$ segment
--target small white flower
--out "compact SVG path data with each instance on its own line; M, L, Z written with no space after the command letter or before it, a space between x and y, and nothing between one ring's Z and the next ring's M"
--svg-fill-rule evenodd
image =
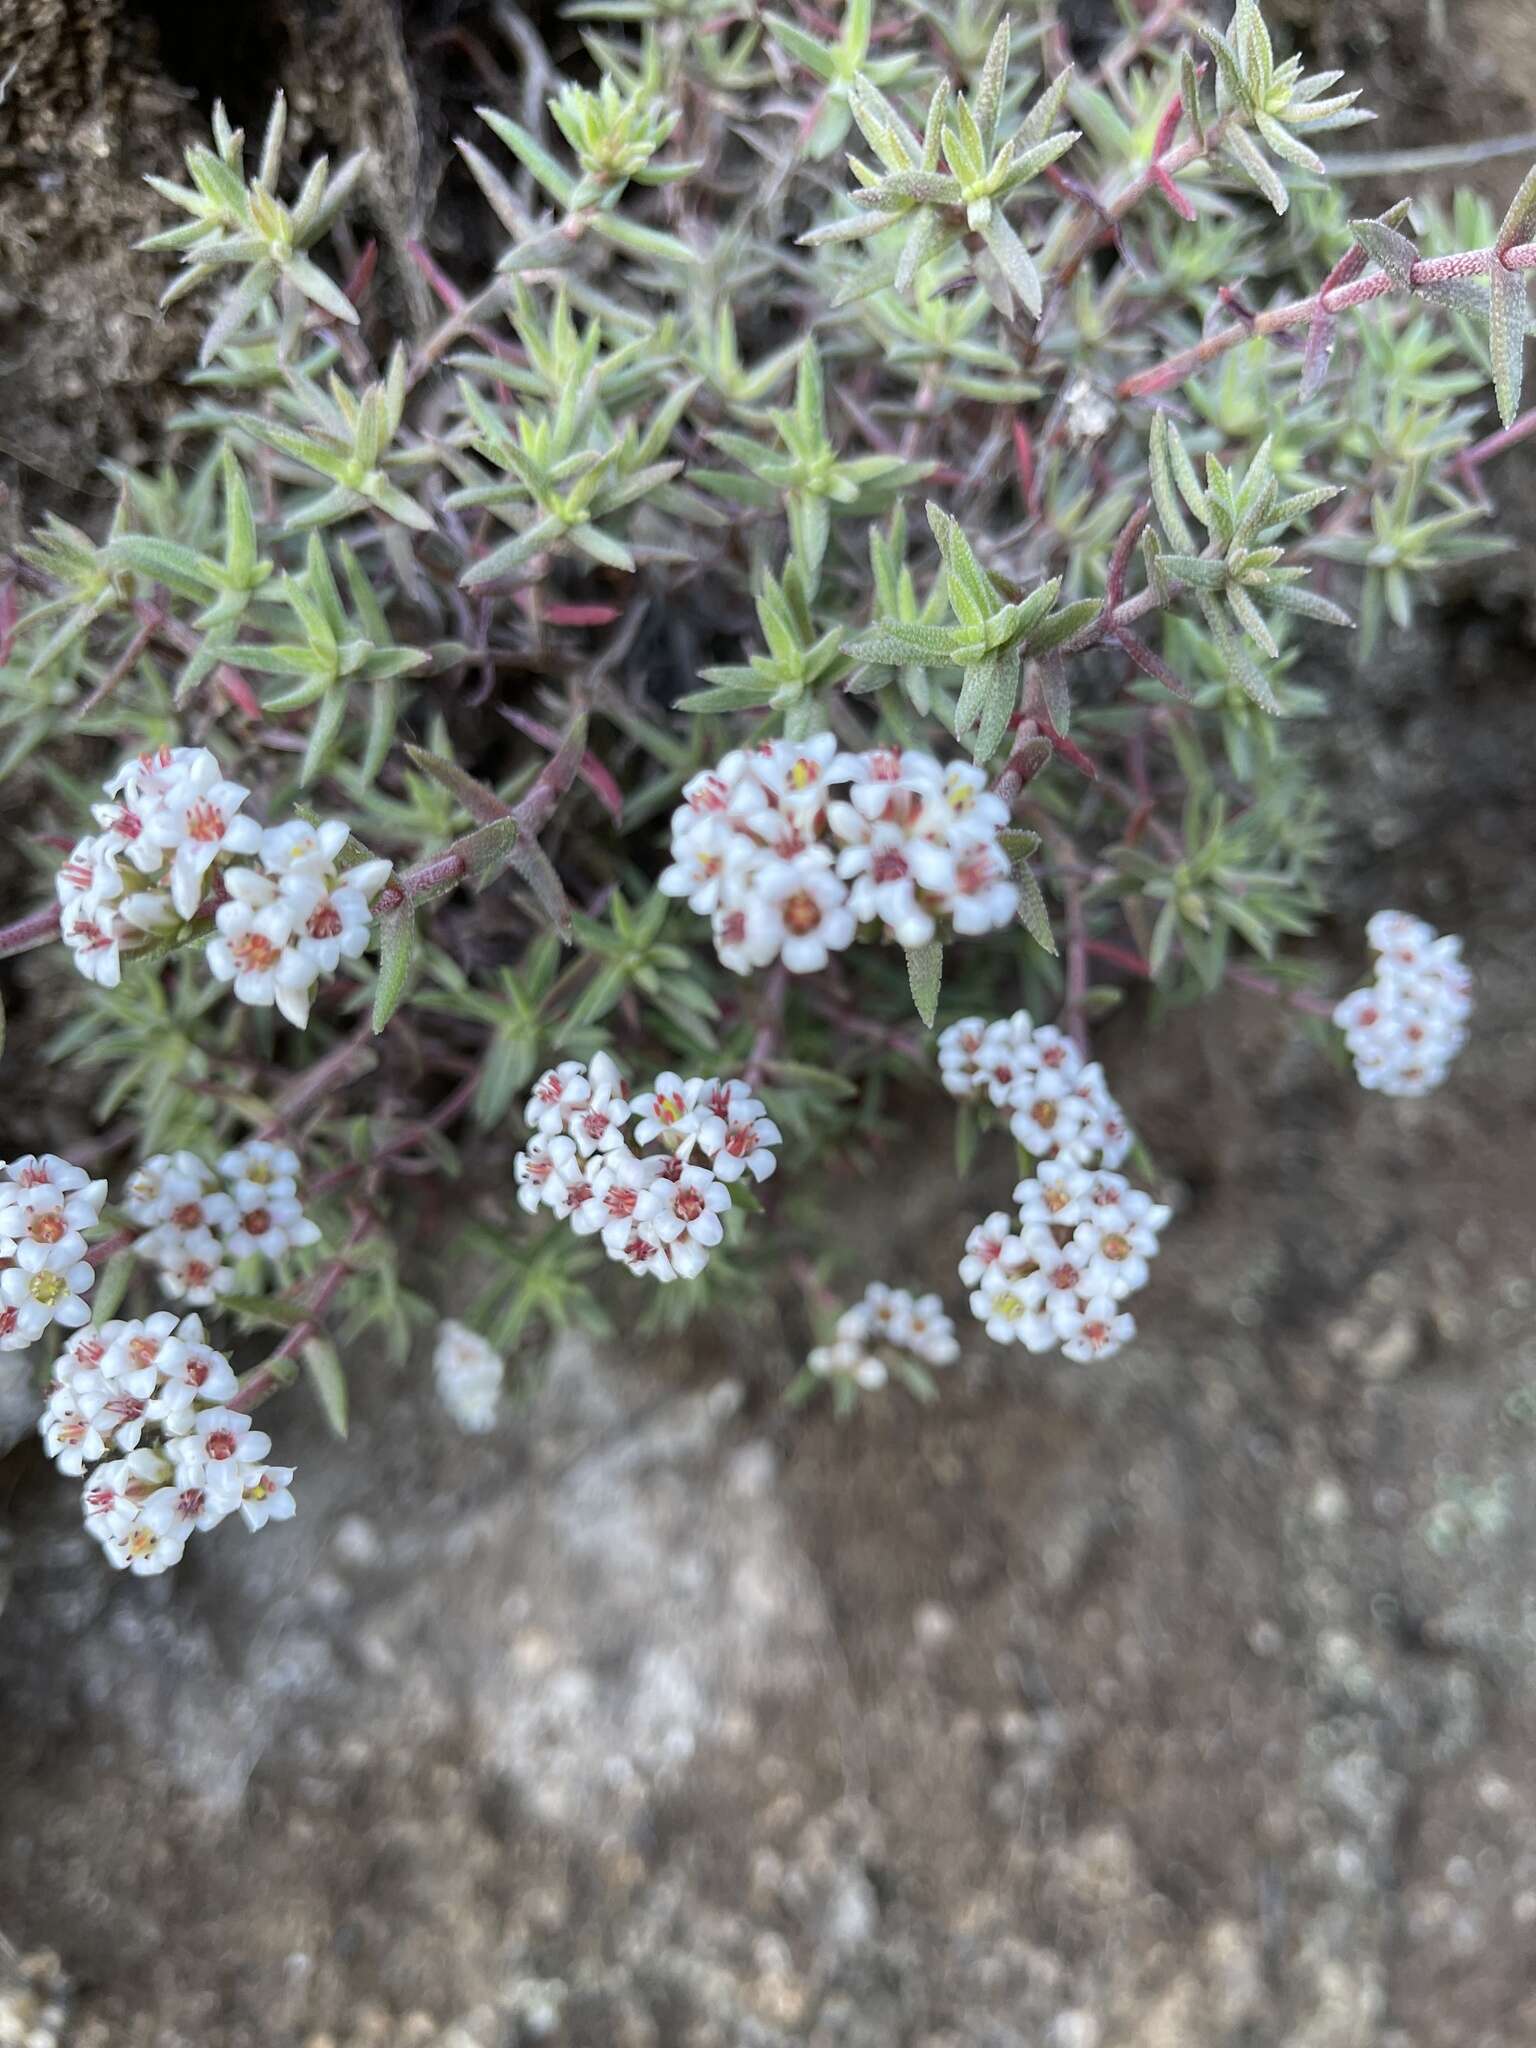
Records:
M749 1173L759 1183L772 1175L777 1165L773 1149L782 1142L782 1132L741 1080L707 1083L700 1102L704 1115L698 1132L698 1149L709 1161L717 1177L729 1184Z
M1015 1188L1013 1198L1018 1207L1020 1227L1059 1225L1071 1229L1083 1220L1092 1176L1082 1168L1062 1160L1041 1160L1032 1177L1021 1181Z
M989 1267L969 1301L973 1315L983 1324L988 1337L1001 1344L1019 1343L1034 1354L1054 1349L1057 1339L1049 1317L1041 1312L1037 1298L1026 1282L1034 1275L1022 1276L1007 1261L1001 1260Z
M211 1530L233 1512L236 1504L226 1493L211 1489L202 1475L189 1463L175 1472L170 1482L149 1495L140 1506L138 1520L158 1536L178 1539L184 1544L192 1533Z
M697 1077L687 1080L668 1070L657 1076L653 1088L634 1099L634 1142L642 1146L658 1138L687 1142L697 1137L703 1125L705 1113L700 1104L705 1082Z
M15 1320L0 1338L0 1349L21 1349L35 1341L49 1325L55 1322L67 1329L87 1324L91 1315L84 1297L94 1283L94 1270L85 1260L55 1263L55 1247L25 1242L18 1244L14 1264L0 1273L0 1300L15 1313Z
M259 1206L269 1198L295 1196L300 1165L297 1155L291 1148L265 1140L251 1140L223 1155L218 1162L218 1169L240 1211Z
M889 1382L888 1368L882 1359L865 1349L861 1341L854 1337L838 1337L831 1344L814 1348L806 1359L807 1367L816 1377L830 1380L846 1378L865 1391L878 1391Z
M371 941L373 926L372 899L388 878L391 864L383 859L359 864L336 880L329 881L307 875L290 875L280 886L280 896L293 912L295 949L318 973L333 974L342 960L355 960L365 953Z
M305 1215L301 1203L293 1195L270 1195L264 1201L242 1206L238 1221L226 1234L227 1249L235 1259L257 1254L274 1263L291 1250L306 1247L320 1241L320 1228Z
M812 973L825 967L832 953L846 949L856 937L857 921L848 903L846 886L814 851L771 862L759 873L754 886L754 904L773 918L778 954L791 973Z
M164 1346L157 1361L161 1379L156 1403L162 1416L174 1419L177 1427L198 1402L220 1406L232 1399L238 1389L238 1380L226 1356L206 1344L201 1319L194 1314L179 1319L175 1344Z
M642 1196L636 1214L639 1225L665 1248L677 1275L691 1279L703 1270L710 1251L723 1240L722 1213L731 1207L730 1191L707 1166L678 1165L675 1174L665 1170L652 1181Z
M1106 1296L1095 1296L1081 1302L1058 1318L1056 1325L1063 1355L1074 1362L1089 1362L1112 1355L1133 1339L1136 1327L1133 1317L1120 1309L1118 1303Z
M569 1059L546 1071L536 1082L524 1110L525 1120L533 1131L549 1137L566 1130L575 1111L590 1098L591 1086L585 1063Z
M440 1401L459 1427L469 1433L483 1433L493 1428L505 1371L503 1360L485 1339L458 1321L446 1320L440 1324L433 1356L434 1373Z
M258 1531L269 1523L291 1520L296 1512L296 1503L291 1491L293 1468L263 1465L254 1469L247 1469L239 1509L242 1518L250 1530Z
M268 1458L272 1446L269 1436L253 1428L248 1417L221 1406L197 1411L187 1432L168 1437L166 1447L178 1474L193 1473L207 1489L237 1506L247 1483Z
M978 1287L988 1269L998 1262L1014 1235L1014 1225L1009 1216L1002 1212L995 1212L971 1230L966 1240L964 1255L959 1263L958 1276L969 1289Z
M942 1083L948 1093L962 1100L973 1098L980 1084L979 1059L987 1028L982 1018L969 1017L949 1026L938 1037L938 1059Z
M525 1149L514 1155L513 1169L518 1204L525 1212L533 1213L546 1205L545 1192L554 1169L549 1153L550 1138L536 1132Z
M252 853L261 842L261 829L253 820L237 815L250 792L246 787L222 778L212 754L208 754L170 790L145 818L146 839L170 855L169 886L173 905L181 918L191 919L199 909L209 869L221 853Z
M965 835L943 846L921 841L913 848L913 869L919 884L936 898L951 919L958 935L975 935L1006 927L1018 913L1019 895L1008 860L995 838Z
M312 988L319 971L314 962L296 950L290 907L277 901L258 910L235 895L215 913L216 933L206 948L207 965L219 981L233 983L236 999L255 1007L277 1007L284 1017L301 1030L308 1022Z
M332 820L317 824L296 819L263 830L255 852L261 866L268 874L279 881L292 876L312 877L323 881L333 873L336 860L350 835L346 821Z
M128 1570L137 1576L159 1575L179 1562L185 1551L185 1538L174 1532L161 1533L152 1528L141 1514L130 1526L120 1532L110 1532L103 1544L104 1555L115 1568Z
M162 1290L168 1297L207 1307L234 1287L235 1273L225 1258L225 1246L210 1230L176 1231L173 1226L164 1226L140 1241L139 1249L157 1263Z
M66 1476L81 1476L87 1466L105 1456L106 1443L92 1416L83 1410L73 1390L63 1387L49 1396L39 1423L46 1453Z

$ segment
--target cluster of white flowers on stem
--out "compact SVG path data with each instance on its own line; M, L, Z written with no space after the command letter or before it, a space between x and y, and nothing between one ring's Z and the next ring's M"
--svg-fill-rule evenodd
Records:
M1009 824L1007 804L988 791L984 775L969 762L942 763L929 754L891 745L860 753L840 753L834 736L822 733L797 744L780 740L733 752L688 782L672 821L672 861L657 886L711 920L715 949L724 966L741 975L780 959L791 973L814 973L870 926L909 949L943 936L976 934L1006 926L1018 912L1019 896L999 833Z
M545 1207L567 1220L579 1235L599 1235L608 1256L661 1282L698 1276L723 1234L722 1214L732 1207L730 1185L747 1176L760 1181L772 1174L781 1133L744 1081L660 1074L650 1091L633 1098L614 1060L599 1052L589 1066L571 1060L547 1071L536 1084L524 1111L533 1136L513 1162L519 1202L529 1213Z
M973 1313L993 1340L1041 1354L1058 1348L1074 1362L1110 1357L1135 1335L1135 1322L1123 1302L1146 1283L1170 1211L1114 1170L1131 1150L1132 1134L1096 1063L1087 1062L1071 1038L1020 1013L995 1023L969 1018L941 1033L938 1056L945 1087L958 1099L985 1102L1008 1117L1009 1130L1033 1161L1033 1172L1014 1188L1015 1215L997 1211L971 1230L959 1268Z
M1427 922L1405 913L1386 909L1375 914L1366 926L1367 940L1377 957L1373 983L1349 993L1335 1008L1332 1020L1342 1029L1362 1087L1395 1096L1419 1097L1438 1087L1467 1038L1466 1022L1471 1010L1471 974L1460 958L1461 942L1457 936L1439 936Z
M1012 1136L1035 1158L1064 1158L1118 1167L1129 1153L1133 1137L1123 1113L1109 1091L1099 1063L1086 1061L1073 1040L1053 1026L1036 1026L1026 1011L990 1023L969 1017L945 1029L938 1041L940 1074L946 1090L957 1099L987 1103L1007 1116Z
M53 1323L70 1330L87 1323L91 1314L85 1299L96 1276L86 1257L85 1232L97 1225L108 1186L104 1180L92 1181L82 1169L53 1154L23 1156L0 1168L0 1351L26 1349Z
M239 1386L227 1357L208 1345L200 1317L160 1312L145 1319L117 1320L75 1330L57 1361L39 1427L47 1452L63 1474L85 1478L82 1501L85 1524L113 1566L142 1576L159 1574L179 1561L192 1534L211 1529L237 1510L251 1530L293 1516L292 1469L268 1464L271 1440L227 1404Z
M315 982L366 951L372 931L371 902L389 874L389 862L374 859L338 869L349 828L339 819L314 825L298 820L267 829L242 812L250 790L224 778L216 757L207 748L165 747L129 760L102 786L106 801L92 806L98 833L79 840L57 874L61 935L80 973L108 988L118 986L124 960L157 936L212 910L215 932L204 952L210 971L245 1003L277 1009L300 1029L307 1023Z
M868 1284L862 1299L840 1315L831 1342L811 1350L806 1362L808 1375L830 1384L844 1406L855 1391L878 1391L894 1376L922 1398L932 1398L934 1389L927 1369L951 1366L960 1354L953 1326L936 1293L914 1298L910 1292L877 1282Z
M505 1371L503 1360L486 1339L460 1322L449 1319L440 1323L433 1358L434 1375L440 1401L456 1424L467 1433L479 1434L493 1429Z
M143 1162L127 1183L122 1209L142 1231L134 1250L158 1267L162 1289L169 1296L197 1306L207 1306L235 1286L234 1260L256 1255L276 1263L286 1252L318 1242L321 1232L305 1214L298 1196L299 1159L290 1148L255 1139L222 1156L216 1169L188 1150L158 1154Z

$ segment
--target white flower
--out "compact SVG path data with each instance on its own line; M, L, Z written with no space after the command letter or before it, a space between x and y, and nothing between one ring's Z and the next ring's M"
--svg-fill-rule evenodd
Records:
M126 1529L109 1533L103 1544L105 1556L116 1568L129 1570L136 1576L155 1576L173 1567L184 1556L186 1538L175 1532L161 1533L153 1528L140 1514Z
M1034 1354L1053 1349L1058 1339L1048 1316L1044 1314L1026 1279L1005 1258L990 1266L969 1299L973 1315L983 1324L988 1337L1001 1344L1019 1343Z
M1092 1176L1082 1168L1062 1160L1043 1160L1038 1164L1034 1175L1015 1186L1013 1198L1018 1208L1020 1227L1059 1225L1071 1229L1083 1220Z
M666 1284L679 1276L667 1249L662 1245L658 1237L634 1219L605 1228L601 1239L610 1257L624 1264L635 1275L647 1275Z
M754 903L773 918L778 955L791 973L814 973L825 967L832 953L846 949L856 936L857 922L847 900L847 891L818 849L772 861L761 870L754 886Z
M49 1248L55 1265L73 1264L83 1257L86 1247L83 1232L98 1223L101 1197L84 1194L68 1195L47 1184L24 1189L0 1187L0 1256L13 1256L19 1243L28 1242Z
M881 921L895 941L908 949L929 943L936 930L934 917L917 900L916 844L901 823L877 822L869 827L868 836L858 843L846 845L837 857L837 874L851 885L848 902L859 923Z
M590 1098L591 1086L585 1063L569 1059L543 1073L536 1082L524 1110L525 1120L533 1131L549 1137L567 1130L571 1117Z
M84 1298L94 1283L94 1269L84 1260L55 1261L56 1247L24 1241L18 1245L14 1264L0 1273L0 1300L15 1313L0 1339L0 1349L22 1349L34 1341L55 1321L67 1330L89 1322L90 1312Z
M913 1299L908 1309L905 1348L925 1364L938 1368L951 1364L959 1357L959 1346L955 1336L953 1322L945 1312L937 1294L930 1293Z
M189 1463L175 1471L170 1483L150 1494L140 1507L138 1519L158 1536L177 1539L183 1544L192 1533L210 1530L232 1513L236 1504L226 1493L213 1490L203 1476Z
M302 1029L308 1021L312 987L319 971L314 961L295 949L291 907L278 901L258 909L235 894L215 913L216 933L205 950L208 964L218 981L232 982L237 999L255 1007L275 1007L295 1026ZM230 878L232 888L240 873L234 870Z
M975 935L1007 926L1018 913L1019 897L1008 858L994 837L958 836L947 845L919 841L912 854L913 869L920 885L934 896L951 919L958 934Z
M1344 1033L1362 1087L1395 1096L1420 1096L1439 1086L1466 1039L1465 1023L1471 1009L1471 978L1460 956L1460 940L1452 936L1438 937L1429 925L1402 912L1378 912L1367 924L1367 937L1378 954L1374 984L1348 994L1334 1009L1334 1021Z
M260 1468L247 1469L239 1509L242 1518L250 1530L258 1531L270 1521L280 1522L292 1519L296 1512L296 1503L291 1491L293 1469L263 1464Z
M63 1387L49 1396L39 1423L46 1453L65 1475L79 1477L87 1466L104 1456L106 1443L91 1414L85 1412L73 1390Z
M837 1337L831 1344L814 1348L806 1360L808 1369L819 1378L830 1379L846 1378L865 1391L877 1391L888 1383L889 1374L885 1361L867 1350L858 1337Z
M969 1017L948 1026L938 1037L938 1058L942 1084L951 1095L963 1100L974 1097L980 1084L978 1060L988 1027L980 1017Z
M1117 1302L1106 1296L1095 1296L1081 1302L1058 1318L1056 1325L1063 1355L1075 1362L1088 1362L1113 1355L1134 1337L1136 1326L1133 1317L1120 1309Z
M733 1183L747 1173L760 1182L771 1176L777 1165L773 1150L782 1142L782 1133L743 1081L707 1082L701 1100L703 1115L696 1144L722 1182Z
M959 1263L958 1276L968 1288L977 1288L988 1270L1002 1257L1014 1231L1013 1220L1003 1212L995 1212L973 1228L966 1239L964 1255Z
M1087 1257L1087 1293L1119 1300L1146 1284L1149 1277L1149 1260L1157 1255L1160 1234L1172 1213L1141 1190L1127 1187L1116 1204L1097 1208L1091 1217L1080 1222L1074 1232L1074 1246Z
M350 834L345 820L331 820L316 825L300 818L264 829L255 852L262 868L278 882L290 876L312 877L323 881L334 872L335 863Z
M267 1459L272 1445L268 1435L253 1428L248 1417L221 1406L197 1411L187 1432L167 1438L167 1450L179 1474L189 1474L233 1506L238 1505L246 1485Z
M667 1070L657 1076L653 1088L634 1099L634 1142L642 1146L658 1138L683 1141L683 1148L699 1135L706 1115L699 1102L705 1086L702 1078L685 1079Z
M505 1370L501 1357L482 1336L455 1320L440 1323L433 1358L434 1373L440 1401L460 1428L470 1433L483 1433L493 1428Z
M691 1279L703 1270L710 1250L722 1241L721 1214L732 1206L730 1191L709 1168L673 1162L677 1171L664 1170L645 1189L635 1215L642 1230L664 1247L677 1275Z
M373 926L372 899L388 878L391 863L381 859L357 864L338 879L329 881L306 874L291 874L280 884L279 897L292 911L296 951L318 973L335 973L341 960L353 960L365 953L371 940Z
M301 1203L292 1195L273 1194L248 1205L243 1202L237 1224L226 1233L228 1251L237 1259L257 1253L274 1263L290 1250L309 1246L319 1241L321 1234L319 1227L305 1216Z
M233 1200L241 1211L259 1206L268 1199L295 1196L300 1164L296 1153L289 1147L262 1140L251 1140L223 1155L218 1162L218 1170L228 1186Z
M546 1205L545 1192L553 1172L553 1162L549 1155L550 1139L537 1132L525 1148L514 1156L513 1169L518 1205L530 1214Z
M588 1075L589 1092L586 1101L570 1112L567 1129L581 1154L619 1150L625 1144L624 1127L632 1114L626 1086L610 1055L600 1052L593 1059Z
M238 1391L238 1380L226 1356L206 1343L201 1320L195 1313L179 1319L175 1344L162 1347L157 1363L161 1375L157 1403L162 1416L181 1420L200 1402L222 1406Z
M261 829L253 820L237 815L250 792L245 786L223 779L214 756L200 749L200 757L145 815L146 840L170 855L168 882L173 905L181 918L192 919L201 901L208 869L221 853L252 853L260 843Z
M233 1288L235 1277L233 1268L225 1261L225 1245L209 1230L180 1231L167 1224L139 1241L138 1250L157 1264L162 1291L169 1297L206 1307Z
M123 1458L99 1464L89 1476L82 1491L82 1507L85 1529L97 1541L104 1544L111 1536L123 1534L138 1517L143 1503L172 1476L169 1464L157 1450L138 1449Z
M767 965L777 957L782 940L782 924L775 910L749 893L746 900L726 902L718 906L712 916L712 935L718 959L729 971L743 975Z
M602 1229L607 1221L602 1199L605 1188L605 1155L582 1156L571 1138L562 1134L547 1140L547 1156L552 1170L544 1184L544 1203L557 1215L569 1222L578 1235L591 1235Z

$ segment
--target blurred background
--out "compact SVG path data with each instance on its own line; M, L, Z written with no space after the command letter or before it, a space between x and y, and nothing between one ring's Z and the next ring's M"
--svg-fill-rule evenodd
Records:
M0 2043L93 2048L1127 2048L1526 2048L1536 2036L1536 1370L1532 993L1536 456L1517 450L1491 476L1516 552L1472 572L1366 671L1319 671L1334 707L1322 742L1341 824L1335 925L1315 950L1341 990L1357 977L1363 916L1393 903L1464 934L1480 1000L1472 1043L1442 1094L1414 1104L1365 1096L1265 997L1233 989L1197 1012L1113 1019L1101 1056L1179 1203L1132 1351L1098 1374L970 1351L932 1411L887 1396L844 1426L781 1406L797 1336L763 1303L679 1347L557 1348L490 1438L463 1438L434 1403L429 1372L352 1361L356 1421L340 1446L301 1393L280 1414L302 1510L257 1540L207 1543L166 1579L124 1583L106 1572L34 1440L31 1392L0 1374ZM124 253L158 209L137 174L170 169L219 94L249 130L284 86L299 147L378 150L362 221L401 322L419 317L405 243L426 234L448 268L482 259L480 216L450 158L477 101L516 102L520 17L509 6L367 0L0 0L0 531L100 504L102 455L153 450L187 336L152 310L160 268ZM1536 131L1532 0L1272 0L1266 12L1320 63L1345 65L1381 119L1346 139L1374 152ZM912 1135L842 1205L870 1276L957 1291L948 1241L1012 1185L1001 1150L959 1191L944 1112L914 1104ZM0 1155L83 1131L78 1087L27 1062L50 1027L41 973L25 962L0 1099ZM1530 154L1362 182L1359 211L1464 181L1505 203Z

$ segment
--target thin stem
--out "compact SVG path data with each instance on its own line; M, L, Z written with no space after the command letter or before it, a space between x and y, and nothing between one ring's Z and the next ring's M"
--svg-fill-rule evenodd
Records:
M306 1318L292 1329L268 1360L247 1374L226 1406L234 1412L248 1413L292 1378L285 1364L301 1352L303 1346L318 1333L319 1321L352 1269L346 1255L372 1230L374 1218L366 1213L356 1220L343 1251L322 1270L307 1307Z
M61 920L61 907L56 904L30 914L0 929L0 958L10 957L35 948L57 937Z
M1399 289L1416 289L1490 274L1500 260L1506 268L1519 271L1536 268L1536 241L1512 246L1501 258L1494 247L1418 261L1410 267L1404 287L1383 271L1256 314L1217 331L1158 365L1121 382L1117 392L1123 398L1148 396L1171 388L1242 342L1284 331L1374 300Z

